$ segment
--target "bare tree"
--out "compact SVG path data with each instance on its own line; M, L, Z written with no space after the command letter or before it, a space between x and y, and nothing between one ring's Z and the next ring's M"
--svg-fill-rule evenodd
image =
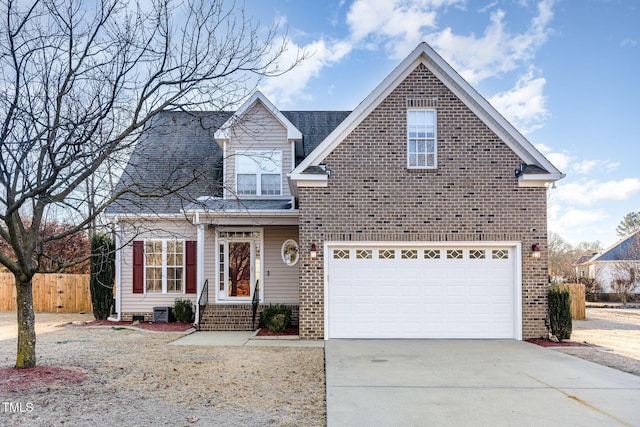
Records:
M571 280L575 275L573 264L574 258L574 250L570 243L566 242L558 233L553 232L549 232L548 238L549 256L549 274L551 277L552 281L557 280L561 277L561 282L571 281Z
M89 228L111 202L131 192L147 197L159 197L176 190L170 186L159 188L122 188L110 195L99 189L101 178L87 192L85 186L91 176L105 177L106 167L124 170L123 164L144 127L162 110L197 109L222 110L243 100L254 88L260 77L280 74L290 67L279 68L278 61L286 47L285 37L279 38L276 27L264 29L244 15L242 9L221 0L189 0L179 6L168 0L152 0L147 6L122 0L100 0L90 3L73 0L38 0L26 1L0 0L0 200L0 235L8 244L8 253L0 252L0 262L16 277L18 336L16 368L28 368L36 365L36 337L34 327L32 278L37 272L57 271L65 265L40 263L38 248ZM60 218L74 218L74 226L51 234L41 234L42 225ZM87 193L102 196L87 199Z
M584 282L576 273L575 262L585 255L592 255L601 250L601 245L599 241L589 242L581 242L574 246L565 240L557 233L553 232L549 232L548 238L549 252L549 273L552 280L561 283L571 283Z

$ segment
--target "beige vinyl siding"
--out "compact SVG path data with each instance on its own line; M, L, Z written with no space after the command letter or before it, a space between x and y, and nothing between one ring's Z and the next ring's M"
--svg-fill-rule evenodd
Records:
M130 242L121 252L121 279L122 283L117 285L121 286L121 313L138 313L153 312L153 307L166 306L173 306L176 298L189 298L195 303L196 295L181 293L152 293L134 294L132 289L133 269L133 247ZM160 221L144 224L142 228L149 231L139 233L125 232L121 239L122 243L132 240L159 239L172 239L197 240L197 228L184 220L177 221Z
M264 259L263 266L264 272L263 276L264 288L264 303L282 303L299 304L299 292L298 288L299 278L299 263L294 266L287 266L281 256L281 249L284 242L289 239L293 239L298 242L298 226L275 226L264 228Z
M281 303L298 304L298 264L292 267L287 266L281 258L281 246L288 239L298 240L298 226L274 226L263 228L263 275L264 303ZM166 306L173 306L176 298L189 298L196 304L196 294L163 294L155 293L133 294L132 289L132 281L133 275L132 262L133 258L132 245L128 244L122 251L121 298L121 313L149 313L153 311L153 307ZM122 241L169 238L175 238L187 240L197 240L197 228L185 220L175 221L158 221L144 227L150 230L140 234L124 233ZM214 227L206 227L204 231L204 274L203 281L208 279L208 303L215 304L217 287L216 232Z
M216 231L214 227L206 227L204 234L204 272L203 285L205 280L208 280L208 303L211 304L215 303L216 299L216 294L218 287L217 265L216 252Z
M282 152L282 194L278 196L258 196L261 198L285 198L291 196L286 174L292 170L292 149L291 144L287 139L287 129L258 101L254 106L247 111L242 120L232 132L231 141L226 142L226 157L224 161L225 179L225 198L235 198L236 182L235 174L236 168L236 151L260 151L277 150ZM256 198L257 196L238 196L242 198Z

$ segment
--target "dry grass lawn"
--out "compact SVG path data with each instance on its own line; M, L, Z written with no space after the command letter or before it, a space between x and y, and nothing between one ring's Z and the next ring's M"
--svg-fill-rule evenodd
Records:
M171 346L167 344L183 335L174 333L150 333L125 329L74 327L44 328L38 336L38 364L70 368L86 373L87 379L79 384L62 383L28 387L24 389L3 389L0 377L0 393L3 401L30 404L31 411L0 413L0 425L75 425L165 425L176 426L199 425L205 426L325 425L324 353L322 348L236 347ZM15 358L15 338L0 339L0 368L13 366ZM0 331L6 324L5 313L0 313ZM40 322L48 317L40 314Z

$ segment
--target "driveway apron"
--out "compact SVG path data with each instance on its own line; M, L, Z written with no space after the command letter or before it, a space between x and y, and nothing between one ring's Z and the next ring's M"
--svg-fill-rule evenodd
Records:
M328 426L565 426L640 426L640 377L622 372L525 342L505 340L330 340L325 343Z

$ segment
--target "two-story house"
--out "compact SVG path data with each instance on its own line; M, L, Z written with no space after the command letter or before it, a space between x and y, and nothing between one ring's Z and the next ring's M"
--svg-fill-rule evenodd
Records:
M422 43L352 111L280 111L259 91L235 112L162 112L146 130L123 175L118 188L137 188L109 208L122 249L117 254L117 309L120 319L151 318L154 306L171 306L178 296L203 304L197 320L203 329L251 329L251 302L291 304L302 338L526 338L546 335L547 244L546 187L564 176L428 45ZM140 197L145 191L166 196L158 198Z

